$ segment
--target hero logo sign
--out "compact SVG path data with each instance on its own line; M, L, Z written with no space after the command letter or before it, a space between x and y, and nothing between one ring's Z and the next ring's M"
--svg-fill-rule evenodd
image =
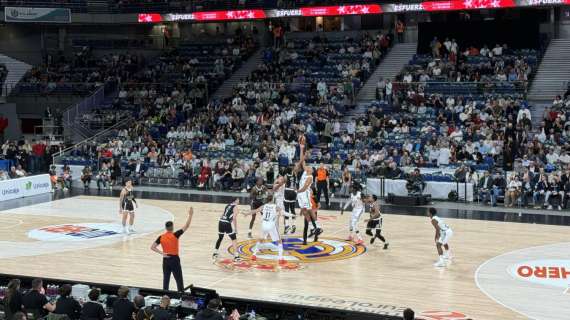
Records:
M543 285L566 288L570 285L570 260L535 260L521 263L514 265L510 268L510 273L517 279L531 282Z

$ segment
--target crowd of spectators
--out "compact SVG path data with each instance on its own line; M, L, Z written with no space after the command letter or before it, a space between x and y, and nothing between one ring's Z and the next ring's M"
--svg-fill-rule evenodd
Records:
M103 144L94 143L81 146L75 153L90 157L116 158L127 168L123 174L127 175L146 170L148 176L154 167L170 169L172 178L179 181L179 186L212 187L223 189L247 190L259 176L270 182L278 170L269 163L291 164L298 153L296 142L300 132L307 133L314 148L310 161L315 162L321 161L340 164L344 162L352 164L353 156L343 159L338 156L334 159L328 149L328 143L341 133L342 110L352 102L360 84L367 79L371 67L378 63L389 42L382 34L374 38L364 33L361 38L332 41L322 38L316 38L309 41L296 40L286 44L281 48L273 48L265 50L263 61L251 75L237 84L232 97L219 101L212 101L204 106L194 104L182 88L163 86L139 87L128 91L124 87L118 95L130 104L141 106L139 116L142 120L117 133L117 137ZM319 71L319 67L334 61L334 67L324 76Z
M8 170L0 170L0 180L5 180L23 177L28 175L48 172L48 168L52 161L51 155L60 151L63 147L60 143L53 144L45 140L21 140L17 141L11 140L6 140L0 147L0 160L5 160L8 164Z
M469 94L492 93L525 93L529 79L537 67L539 51L535 49L510 49L507 44L497 45L490 50L485 44L481 49L473 46L463 47L454 39L447 38L442 43L436 36L430 45L432 54L417 54L396 79L405 87L412 88L410 94L417 95L438 92ZM410 86L410 82L422 84L417 86Z
M87 95L96 88L107 83L120 83L130 80L136 80L135 76L137 72L145 63L144 57L135 54L125 53L118 53L108 54L100 57L94 56L90 48L84 47L69 56L62 54L48 56L44 64L34 67L25 75L16 88L17 92L24 94L29 93L53 94L57 93Z
M143 296L138 294L131 297L130 288L123 286L119 287L115 295L102 294L101 290L96 288L90 289L85 297L74 296L75 292L70 283L59 286L44 286L44 282L40 279L33 279L30 290L24 290L19 279L14 279L9 282L3 299L5 319L10 320L27 320L30 313L33 317L29 319L90 320L102 320L106 319L119 320L145 320L149 319L164 320L178 320L178 310L171 305L171 298L166 295L160 297L159 302L155 304L153 300L148 300ZM228 314L223 307L219 298L214 297L205 303L204 308L193 315L193 319L200 320L237 320L240 316L238 311L234 310Z

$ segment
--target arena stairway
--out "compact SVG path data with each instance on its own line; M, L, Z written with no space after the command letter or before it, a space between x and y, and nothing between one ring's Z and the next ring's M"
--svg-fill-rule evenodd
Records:
M259 48L238 70L233 73L231 77L224 82L215 92L211 98L219 100L226 98L231 97L234 88L242 79L246 79L257 67L262 61L263 57L263 48Z
M554 100L555 96L563 94L567 87L568 82L570 79L570 39L553 39L550 43L540 64L531 85L528 96L528 100L533 102L542 101L550 101Z
M2 54L0 54L0 64L4 64L8 70L8 73L6 78L4 84L0 90L0 97L7 97L18 82L23 78L27 71L33 67L31 65Z
M413 57L417 50L417 43L400 43L393 46L393 47L360 90L357 96L357 100L359 103L364 102L369 102L376 99L376 87L380 78L389 79L393 79L400 73L403 68Z

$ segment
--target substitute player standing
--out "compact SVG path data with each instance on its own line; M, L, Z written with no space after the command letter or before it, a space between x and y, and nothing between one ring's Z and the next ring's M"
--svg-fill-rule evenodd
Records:
M370 219L366 220L367 226L366 234L373 237L370 240L370 244L373 244L376 238L380 239L384 244L383 249L388 249L389 244L386 240L381 234L383 222L383 218L380 209L380 205L376 195L369 196L370 208Z
M237 220L239 200L237 197L234 201L226 206L222 215L219 220L218 227L218 239L215 245L215 250L212 257L215 261L219 256L218 252L222 241L226 234L232 241L232 246L234 250L234 261L239 261L239 253L237 249Z
M357 244L362 245L363 241L358 228L358 223L361 217L364 212L364 204L361 193L362 192L358 191L357 185L352 185L352 192L350 196L350 201L347 201L344 207L341 211L341 216L347 208L352 204L352 212L350 221L349 226L349 234L348 241L355 241Z
M436 231L435 234L435 239L437 250L439 257L438 261L433 266L440 267L445 267L445 260L451 259L450 248L448 243L453 234L453 232L449 226L437 215L437 210L434 208L429 208L428 212L428 216L430 219L432 224Z
M251 259L254 261L257 260L257 253L260 248L269 246L269 244L263 241L269 236L272 242L272 246L277 246L279 264L283 264L286 262L283 258L283 244L278 231L278 220L279 216L287 214L273 202L273 195L269 194L267 197L267 203L261 207L250 212L250 214L255 214L262 213L262 235L255 245L252 250L253 255Z

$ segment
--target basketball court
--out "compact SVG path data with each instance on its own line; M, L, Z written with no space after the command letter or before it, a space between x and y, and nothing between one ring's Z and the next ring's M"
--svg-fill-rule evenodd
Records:
M238 249L244 262L232 263L229 238L224 240L218 262L214 263L211 258L217 235L218 219L225 205L221 203L191 202L140 199L135 226L137 233L127 236L121 234L118 198L80 196L0 211L0 273L127 285L137 287L160 288L162 281L162 257L150 251L150 245L162 231L165 220L175 219L175 229L184 223L189 205L196 211L190 229L181 239L181 255L185 284L216 289L220 295L397 315L407 306L423 314L425 319L567 319L570 312L570 246L567 227L546 225L444 218L455 232L451 242L454 258L447 268L432 267L437 257L433 242L434 231L427 217L388 214L384 216L383 233L390 243L389 250L383 250L379 239L374 245L358 246L346 239L350 214L341 215L338 211L319 211L320 221L325 231L319 242L303 246L299 236L285 237L286 265L278 266L276 252L269 250L261 252L257 263L250 262L251 248L255 242L246 238L249 217L238 216ZM259 219L254 230L254 236L260 233ZM298 231L303 221L297 220ZM366 226L361 219L361 231Z

